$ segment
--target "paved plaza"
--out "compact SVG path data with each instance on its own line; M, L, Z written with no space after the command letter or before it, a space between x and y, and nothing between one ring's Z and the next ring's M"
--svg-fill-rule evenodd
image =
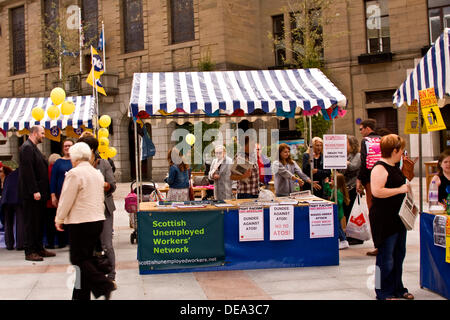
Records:
M373 250L373 241L367 241L363 244L352 246L348 249L340 251L340 262L338 266L227 271L161 274L153 275L139 275L136 256L137 244L130 244L130 235L133 231L129 226L128 214L124 210L124 198L129 191L129 183L120 184L114 195L117 208L114 225L114 244L116 255L117 282L118 288L112 295L112 300L331 300L374 300L374 257L367 256L365 252ZM56 257L46 259L42 262L25 261L23 251L9 251L0 248L0 300L70 300L74 275L69 259L69 248L55 249ZM417 300L444 300L441 296L428 290L420 288L419 233L418 222L413 231L408 232L406 258L404 264L403 282ZM416 198L418 197L418 179L414 178L413 182Z

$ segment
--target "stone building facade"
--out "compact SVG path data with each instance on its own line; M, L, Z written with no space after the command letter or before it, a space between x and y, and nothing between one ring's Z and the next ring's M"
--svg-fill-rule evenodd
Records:
M141 72L197 71L199 63L209 55L217 70L265 69L277 66L273 42L268 35L274 31L275 18L282 16L285 26L290 27L289 14L283 14L282 7L288 2L264 0L192 0L186 1L166 0L0 0L0 45L3 49L0 53L0 97L48 96L58 77L59 66L45 67L43 60L45 46L43 42L43 26L48 8L56 2L63 17L71 5L80 5L83 18L95 22L94 27L100 34L101 20L104 24L106 45L106 72L102 78L108 97L100 96L100 114L109 114L113 120L110 142L119 151L115 159L118 181L129 181L134 172L134 138L128 109L133 73ZM335 0L327 11L334 21L324 27L323 33L326 44L324 54L327 75L348 98L348 114L335 122L339 132L360 137L356 120L372 116L402 135L405 113L402 109L394 110L388 97L406 78L407 70L414 67L414 61L422 56L422 49L430 44L428 9L427 0L359 1ZM143 172L148 177L160 181L167 171L167 151L171 144L170 135L176 124L151 126L151 135L157 151L155 156L144 165ZM388 16L388 36L382 35L380 40L385 40L384 51L369 50L367 33L368 7L373 6L383 7L383 14ZM83 53L84 69L79 73L77 61L67 68L73 71L73 77L68 80L69 95L90 94L92 89L84 81L89 71L89 49ZM0 154L11 155L16 161L19 138L13 135L0 148ZM274 128L280 126L278 119L260 124L249 124L257 127ZM18 71L16 61L20 53L16 47L23 48L25 65ZM48 141L42 146L47 155L55 148ZM295 131L295 123L291 119L282 125ZM433 142L440 139L433 135L429 140ZM15 29L17 23L23 35ZM438 146L430 155L435 156ZM23 19L22 30L19 19ZM290 56L287 52L287 63Z

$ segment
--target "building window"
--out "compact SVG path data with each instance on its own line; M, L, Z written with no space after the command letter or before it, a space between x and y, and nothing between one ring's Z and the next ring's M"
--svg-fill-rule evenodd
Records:
M274 50L275 56L275 66L283 66L286 59L286 51L284 45L284 16L282 15L277 15L272 17L273 29Z
M83 27L84 43L88 45L92 45L95 47L97 46L98 36L98 0L82 0L82 21Z
M429 26L430 38L430 42L432 45L442 32L443 32L444 28L450 27L450 0L428 0L428 10Z
M194 15L193 0L170 0L171 24L171 37L172 43L177 43L195 40L194 21Z
M368 53L390 52L390 42L389 23L388 0L378 0L374 1L365 1L366 17L366 25L367 45Z
M59 48L58 24L59 14L59 0L44 0L43 5L43 14L44 28L43 32L44 36L44 67L47 68L58 66L59 56L58 52Z
M123 0L123 12L124 34L124 49L125 53L135 52L144 49L144 38L142 0Z
M25 36L25 26L24 5L13 9L11 9L12 47L12 59L13 63L12 68L13 74L21 74L26 72L26 59Z

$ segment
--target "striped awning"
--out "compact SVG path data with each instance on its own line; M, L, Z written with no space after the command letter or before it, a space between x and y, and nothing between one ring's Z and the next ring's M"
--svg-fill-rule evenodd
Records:
M48 117L47 110L52 104L50 97L42 98L0 98L0 126L3 130L7 131L11 129L21 130L39 124L48 129L56 126L63 130L66 126L71 126L77 128L83 125L88 128L92 128L92 120L94 112L94 100L92 96L74 96L70 97L66 97L66 101L73 101L76 107L75 110L71 115L67 116L60 115L58 119L53 120ZM39 122L32 117L32 109L38 106L45 110L45 117Z
M419 101L419 90L421 90L434 87L437 99L444 99L446 95L450 95L450 44L449 42L450 28L445 28L443 32L409 75L400 87L396 91L393 96L393 104L400 108L404 104L411 105L412 101L415 100Z
M134 75L130 100L130 116L144 118L155 115L167 115L176 112L183 112L189 114L201 112L207 115L231 115L241 111L246 115L261 111L287 117L292 117L302 109L309 111L318 105L323 111L332 106L346 107L347 99L325 75L318 69L294 69L290 70L221 71L207 72L172 72L150 73L135 73Z

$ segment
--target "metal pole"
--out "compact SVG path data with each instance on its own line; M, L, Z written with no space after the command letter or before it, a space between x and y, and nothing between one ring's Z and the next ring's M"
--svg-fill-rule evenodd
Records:
M337 179L336 181L337 170L335 169L333 169L334 174L334 199L336 204L338 204L337 193ZM335 134L335 123L334 118L332 118L332 122L333 134Z
M140 209L140 198L139 187L139 183L138 179L139 177L138 172L139 174L139 167L138 169L139 163L138 148L139 148L138 144L137 125L137 120L134 120L133 118L134 124L134 130L135 150L135 163L136 179L137 193L136 191L137 197L137 210L139 213Z
M312 122L311 117L313 116L309 116L309 136L310 140L309 147L309 158L310 170L311 188L311 192L313 195L313 186L314 182L313 177L313 169L314 161L313 157L312 138Z
M420 99L419 98L418 107L418 121L419 129L418 127L419 149L419 213L423 212L423 190L422 184L423 186L422 177L422 116Z

